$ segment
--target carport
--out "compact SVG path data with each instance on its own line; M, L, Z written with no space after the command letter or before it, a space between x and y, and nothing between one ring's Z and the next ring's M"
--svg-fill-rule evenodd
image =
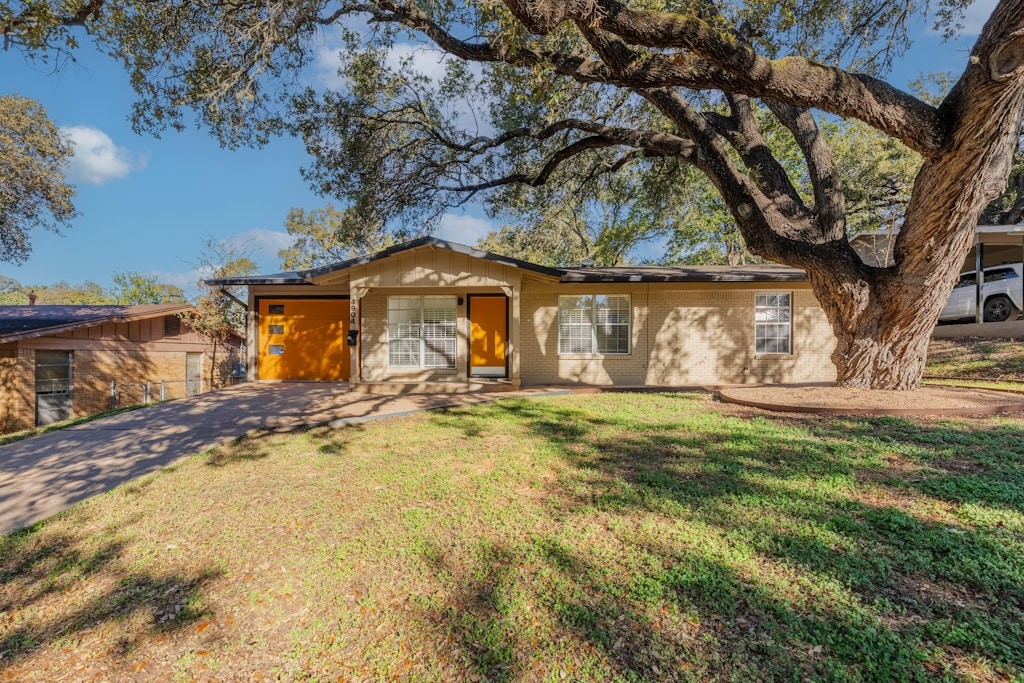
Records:
M984 323L983 305L984 269L1007 264L1024 263L1024 224L1010 225L977 225L972 247L959 272L964 273L975 270L975 323ZM861 233L850 238L851 244L865 262L871 265L886 266L892 264L892 256L898 229L894 228ZM1022 296L1024 296L1024 278L1019 278Z
M1024 224L1017 225L983 225L977 227L973 247L964 264L963 272L973 267L976 273L975 292L975 323L984 323L983 298L983 289L985 281L984 268L1013 263L1024 263ZM1019 278L1022 297L1024 301L1024 278Z

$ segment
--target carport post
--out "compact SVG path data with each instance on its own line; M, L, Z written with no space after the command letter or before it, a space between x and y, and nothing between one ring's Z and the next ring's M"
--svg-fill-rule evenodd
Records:
M984 323L983 298L983 291L984 277L983 264L984 244L979 240L976 246L976 323Z

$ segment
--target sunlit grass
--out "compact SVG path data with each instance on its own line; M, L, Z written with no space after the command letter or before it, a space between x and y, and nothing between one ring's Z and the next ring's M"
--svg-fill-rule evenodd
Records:
M607 394L502 402L333 430L320 429L287 435L254 434L96 498L44 524L5 538L0 554L0 661L15 678L53 679L55 672L143 672L156 677L341 680L891 680L926 678L1000 679L1024 674L1024 420L789 419L722 413L703 395Z

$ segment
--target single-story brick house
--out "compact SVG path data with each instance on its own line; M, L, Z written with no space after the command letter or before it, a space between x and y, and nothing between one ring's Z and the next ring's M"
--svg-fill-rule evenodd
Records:
M216 350L177 317L190 306L174 304L125 306L49 305L0 306L0 433L22 430L40 424L92 414L120 405L139 403L146 399L148 381L151 400L196 394L228 383L243 340L240 336Z
M830 357L835 339L802 271L782 266L551 268L428 237L415 240L369 255L306 271L212 280L207 284L248 287L247 367L250 380L344 380L368 390L395 391L428 385L456 391L490 387L565 384L637 386L826 381L835 379Z

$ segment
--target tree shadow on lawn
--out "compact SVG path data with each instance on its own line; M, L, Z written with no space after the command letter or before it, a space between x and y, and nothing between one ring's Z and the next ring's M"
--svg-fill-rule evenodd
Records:
M125 657L141 642L160 634L180 629L204 616L202 593L205 585L219 576L219 572L211 569L194 573L144 571L124 566L121 554L128 544L110 528L99 537L78 538L64 533L49 533L44 524L14 532L0 540L0 669L10 668L38 649L76 642L94 628L115 624L123 633L113 654ZM58 607L43 604L57 600L65 603Z
M713 403L671 394L660 400L679 403L672 415L624 414L608 403L573 407L538 401L506 401L433 418L454 428L465 422L467 440L486 432L486 421L514 418L570 465L547 499L556 529L527 529L500 542L482 538L477 580L467 582L433 618L449 621L481 675L513 681L544 645L530 645L528 631L496 597L518 591L533 594L561 628L590 644L596 653L593 665L622 679L800 678L891 680L936 677L1003 678L1024 673L1024 495L1019 483L1024 475L1024 422L1013 420L938 422L867 418L796 418L719 415ZM515 649L493 648L488 628L502 633ZM597 537L579 530L604 525Z
M271 445L277 443L269 437L284 432L306 434L311 443L315 445L317 453L321 455L342 455L347 451L354 436L363 430L362 425L356 424L339 427L311 427L303 426L293 429L262 429L254 430L215 447L207 450L205 464L210 467L220 468L239 463L262 460L273 455L270 449Z

